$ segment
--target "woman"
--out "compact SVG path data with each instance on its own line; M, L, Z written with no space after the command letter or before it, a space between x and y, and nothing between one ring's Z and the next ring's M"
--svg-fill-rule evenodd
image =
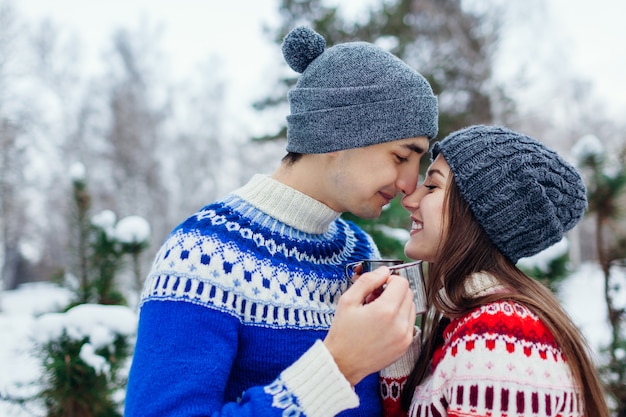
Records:
M421 349L410 349L404 358L382 372L381 387L387 415L430 416L609 416L604 393L583 337L550 291L514 266L520 258L533 255L557 242L582 219L587 206L584 183L577 171L556 154L534 139L501 127L473 126L451 134L432 148L433 161L422 184L411 194L404 197L403 204L410 212L413 225L404 251L408 257L428 261L427 295L431 308L424 322ZM407 368L413 354L418 359L410 374Z

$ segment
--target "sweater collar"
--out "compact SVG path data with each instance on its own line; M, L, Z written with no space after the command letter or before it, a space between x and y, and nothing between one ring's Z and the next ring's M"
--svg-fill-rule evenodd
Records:
M492 275L484 271L474 273L465 281L464 285L466 293L473 298L484 296L503 291L506 288Z
M499 282L494 276L486 272L482 271L474 273L467 278L464 283L464 288L468 297L472 298L476 298L500 292L506 291L506 287ZM440 297L449 305L454 305L448 297L444 287L439 290Z
M232 193L237 195L270 216L290 226L307 233L318 234L327 232L332 222L336 220L341 214L315 199L266 175L256 174L247 184Z

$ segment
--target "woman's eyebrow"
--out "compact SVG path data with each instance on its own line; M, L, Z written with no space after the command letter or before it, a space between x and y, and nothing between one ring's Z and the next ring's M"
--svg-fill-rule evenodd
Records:
M427 175L432 177L433 175L437 174L443 178L445 179L446 178L442 172L438 169L436 168L432 168L428 170Z

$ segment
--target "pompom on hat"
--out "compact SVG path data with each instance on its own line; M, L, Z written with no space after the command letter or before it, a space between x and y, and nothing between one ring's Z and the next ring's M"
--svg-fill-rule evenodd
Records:
M459 190L475 217L497 248L514 264L521 258L534 255L560 241L565 233L570 230L582 219L587 208L586 188L578 171L556 153L535 139L502 127L478 125L469 127L453 133L434 145L431 152L433 160L441 153L450 167Z
M437 99L426 79L420 74L394 55L372 44L364 42L350 42L336 45L327 49L325 39L318 33L307 27L299 27L292 30L284 39L282 49L285 60L293 70L302 74L296 85L289 93L291 113L287 117L287 151L306 154L323 153L377 144L406 138L424 136L430 140L436 136L438 129L438 108Z

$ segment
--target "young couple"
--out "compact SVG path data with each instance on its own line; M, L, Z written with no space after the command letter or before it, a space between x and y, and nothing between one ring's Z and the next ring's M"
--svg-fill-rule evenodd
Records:
M256 175L246 185L198 211L174 229L157 254L142 295L138 334L126 397L125 416L377 416L381 415L466 416L608 416L601 387L581 336L551 293L514 266L519 258L532 255L559 241L582 217L586 208L585 187L578 173L559 156L534 139L501 127L473 126L451 134L432 148L433 161L423 182L418 185L419 162L437 132L437 101L427 80L399 59L369 43L355 42L326 47L324 39L309 28L295 28L282 44L285 61L302 76L289 95L287 154L272 176ZM415 328L416 310L408 283L385 267L360 276L349 289L343 270L347 263L380 256L372 239L356 226L339 217L344 211L372 219L400 192L414 224L405 249L407 256L428 262L427 295L430 306L423 331ZM384 284L386 290L368 304L366 298Z

